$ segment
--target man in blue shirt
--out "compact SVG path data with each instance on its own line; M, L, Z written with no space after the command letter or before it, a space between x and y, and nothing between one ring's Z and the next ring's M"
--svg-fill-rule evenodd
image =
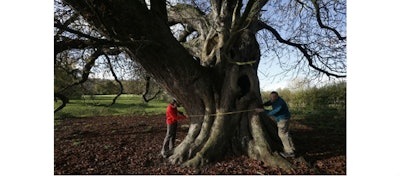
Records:
M284 148L284 152L279 153L285 158L289 157L293 157L295 156L294 152L295 148L290 135L289 134L289 123L291 115L289 111L288 107L285 101L280 97L276 91L272 91L270 95L270 100L264 103L263 105L266 106L272 106L272 110L271 111L265 110L262 108L257 108L256 111L258 112L262 112L264 111L268 116L273 117L274 117L274 119L277 123L278 130L278 134L282 142Z

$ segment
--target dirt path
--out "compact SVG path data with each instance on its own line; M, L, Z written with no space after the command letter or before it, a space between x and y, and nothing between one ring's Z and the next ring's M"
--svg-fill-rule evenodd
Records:
M300 165L299 169L286 171L275 168L266 167L263 163L249 159L243 156L228 157L223 161L207 165L200 170L195 170L191 168L186 168L170 165L163 159L159 156L162 142L165 136L166 128L164 121L164 115L158 116L104 117L79 118L63 119L56 123L54 133L54 174L168 174L317 174L346 174L346 145L345 122L342 121L330 126L325 126L321 127L322 121L317 122L300 120L293 120L291 129L294 142L298 153L306 159L317 170L312 170L305 166ZM177 135L177 144L185 137L187 129L179 128ZM179 126L189 123L187 120L180 122Z

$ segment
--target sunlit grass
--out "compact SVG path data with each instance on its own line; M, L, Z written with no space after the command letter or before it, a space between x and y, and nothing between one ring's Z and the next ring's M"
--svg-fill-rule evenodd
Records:
M167 102L160 100L153 100L148 103L144 103L140 95L131 95L127 94L125 95L121 95L117 100L115 104L109 107L103 106L99 106L99 104L104 104L102 105L110 104L115 95L106 95L86 96L79 99L71 99L66 107L54 114L56 118L81 117L104 116L115 116L138 115L152 115L165 114L165 111L168 104ZM62 103L59 101L54 103L54 108L58 107Z

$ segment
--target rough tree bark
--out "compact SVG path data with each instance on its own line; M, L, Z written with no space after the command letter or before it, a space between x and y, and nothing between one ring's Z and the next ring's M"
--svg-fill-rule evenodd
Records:
M275 123L264 115L250 111L234 114L226 114L226 112L249 110L262 106L257 70L260 58L260 48L256 39L256 33L260 28L257 18L266 1L249 0L244 8L241 0L210 0L210 11L207 15L194 6L180 4L166 8L166 2L161 0L150 0L150 6L143 0L63 0L68 4L103 35L105 39L127 49L128 54L146 70L162 86L182 103L188 114L203 115L190 117L191 124L186 137L175 149L169 159L172 163L193 166L199 166L208 162L217 160L228 154L245 154L252 158L263 161L267 164L287 169L293 166L289 162L278 155L276 151L282 150L282 146L276 131ZM178 23L185 24L185 31L176 39L172 34L169 26ZM195 31L197 36L188 41L187 37Z

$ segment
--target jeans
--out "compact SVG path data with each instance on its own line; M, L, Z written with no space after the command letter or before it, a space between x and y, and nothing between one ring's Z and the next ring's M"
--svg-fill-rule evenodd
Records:
M161 152L163 155L171 151L174 147L176 136L177 126L177 122L176 122L172 124L167 124L167 131L166 136L164 140L162 150Z
M293 153L295 149L295 148L290 135L289 132L289 119L282 119L277 122L278 132L278 134L282 142L284 148L284 152L287 153Z

